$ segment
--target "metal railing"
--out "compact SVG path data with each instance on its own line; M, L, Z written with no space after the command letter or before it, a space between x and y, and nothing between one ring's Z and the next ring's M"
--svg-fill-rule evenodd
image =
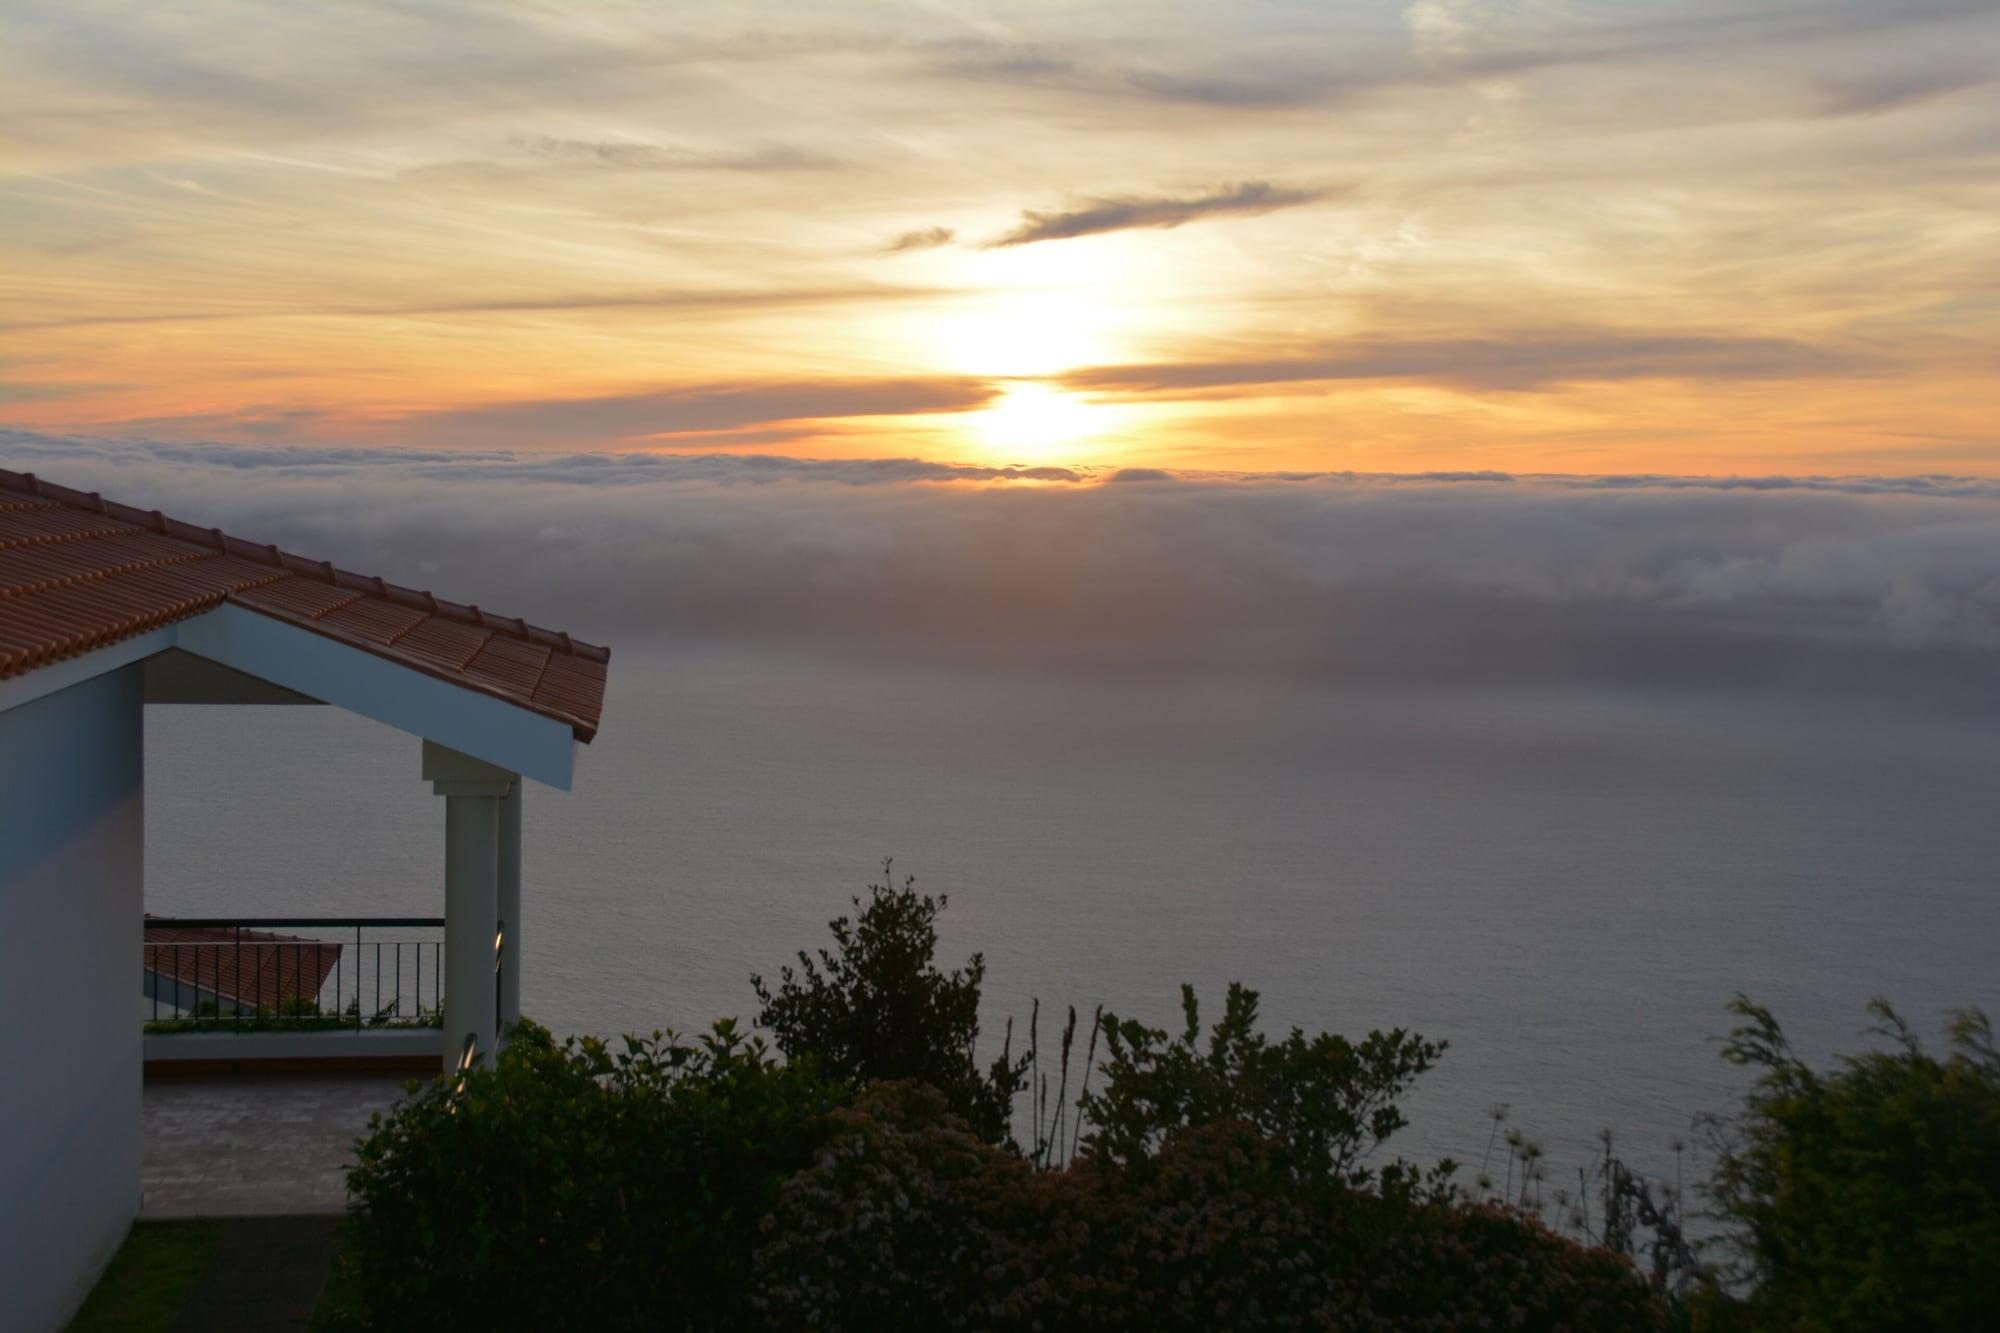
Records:
M443 1010L443 917L161 917L147 916L143 968L144 1022L148 1031L351 1030L441 1026Z

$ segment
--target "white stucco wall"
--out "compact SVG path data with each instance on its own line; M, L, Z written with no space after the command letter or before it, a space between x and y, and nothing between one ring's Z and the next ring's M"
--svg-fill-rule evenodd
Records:
M141 1137L141 1034L132 999L142 940L143 773L141 672L136 663L0 713L0 1294L0 1327L36 1330L61 1328L123 1236L139 1205Z

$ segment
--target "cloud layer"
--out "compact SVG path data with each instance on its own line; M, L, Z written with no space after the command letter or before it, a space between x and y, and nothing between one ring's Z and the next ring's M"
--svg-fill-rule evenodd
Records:
M2000 539L2000 483L1968 479L1412 476L1126 473L1116 483L1062 469L968 468L920 461L265 448L84 440L0 434L0 462L620 644L755 642L801 652L898 651L976 663L1025 660L1069 668L1278 671L1332 682L1434 680L1840 689L1899 699L1931 694L2000 699Z

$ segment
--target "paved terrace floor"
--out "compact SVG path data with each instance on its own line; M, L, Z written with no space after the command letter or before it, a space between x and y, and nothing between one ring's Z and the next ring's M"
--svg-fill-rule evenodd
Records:
M145 1082L141 1218L155 1220L343 1213L346 1206L344 1173L354 1141L366 1133L371 1113L388 1109L400 1098L407 1075L248 1075L158 1077Z

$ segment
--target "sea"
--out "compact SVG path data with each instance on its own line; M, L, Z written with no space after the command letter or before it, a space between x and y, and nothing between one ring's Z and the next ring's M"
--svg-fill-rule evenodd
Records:
M720 1016L754 1017L751 980L828 941L826 923L887 873L945 897L940 961L985 957L985 1041L1013 1017L1017 1047L1037 999L1045 1049L1070 1005L1179 1028L1181 985L1192 984L1208 1021L1235 980L1258 991L1269 1032L1404 1028L1450 1044L1404 1105L1411 1124L1383 1152L1504 1171L1494 1116L1543 1146L1553 1190L1588 1164L1606 1128L1628 1159L1658 1178L1693 1180L1705 1169L1696 1118L1733 1107L1750 1077L1718 1054L1738 992L1776 1011L1801 1054L1818 1062L1869 1044L1867 1001L1883 996L1932 1041L1953 1007L2000 1008L2000 751L1990 726L1910 701L1564 688L1357 686L1255 673L1194 672L1137 679L1056 668L974 667L748 649L639 646L615 656L602 734L580 754L572 793L530 786L524 816L523 1011L560 1032L698 1031ZM443 804L420 779L417 740L333 708L149 708L146 906L156 914L442 914Z

